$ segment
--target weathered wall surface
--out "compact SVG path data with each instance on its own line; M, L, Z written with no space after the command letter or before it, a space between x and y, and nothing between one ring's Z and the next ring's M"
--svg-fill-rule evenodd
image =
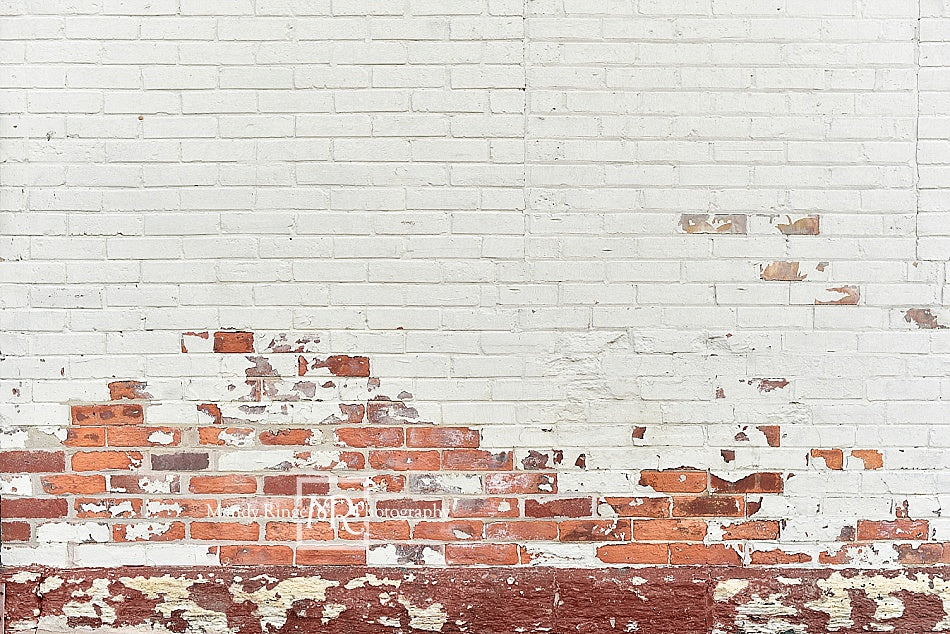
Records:
M0 391L0 479L3 557L10 592L29 598L57 590L23 567L298 565L400 566L609 567L589 579L622 583L620 567L682 565L766 566L895 568L950 564L948 388L950 313L945 299L950 151L950 10L942 0L527 0L401 0L387 3L327 0L5 0L0 3ZM950 604L937 566L859 600L860 623L902 616L889 597L923 592L926 605ZM839 607L848 589L805 571L797 610L820 594ZM765 585L732 614L701 617L707 625L740 631ZM52 601L47 626L74 627L85 614L61 612ZM127 592L113 582L80 588L92 601ZM162 590L187 614L187 590ZM533 579L555 584L558 573L539 571ZM106 572L75 573L90 585Z

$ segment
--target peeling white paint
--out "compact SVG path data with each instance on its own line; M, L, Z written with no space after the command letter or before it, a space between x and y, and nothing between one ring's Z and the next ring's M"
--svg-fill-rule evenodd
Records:
M424 608L413 604L401 594L396 601L405 607L410 619L409 624L409 628L427 631L440 632L448 619L448 615L443 608L442 603L432 603L428 606Z
M113 624L117 618L116 609L107 603L106 599L112 598L109 590L110 582L108 578L95 578L88 590L72 592L72 596L76 598L89 597L89 601L70 601L65 603L62 608L64 616L71 618L85 618L98 620L106 624Z
M53 575L45 578L38 587L37 592L38 595L45 595L61 587L64 583L64 581L61 577Z
M154 608L166 619L177 613L188 625L187 633L192 634L219 634L236 631L228 626L228 619L225 613L202 608L190 597L190 587L196 584L207 583L205 579L192 579L165 575L161 577L123 577L118 580L126 587L140 591L149 599L162 599Z
M149 442L161 445L168 445L174 442L175 438L173 433L158 430L151 433L148 437Z
M345 589L350 590L363 587L368 584L372 587L381 587L385 585L389 585L395 588L399 588L403 581L399 579L392 580L383 578L382 579L371 573L366 574L368 575L352 579L344 585Z
M29 475L16 475L6 479L0 479L0 495L24 496L32 494L33 490L31 479Z
M713 595L714 601L721 602L727 601L743 591L748 587L749 583L746 579L729 579L718 582Z
M346 610L346 606L343 604L333 603L329 603L324 605L322 613L321 622L325 626L329 621L337 618Z
M229 591L238 603L249 601L258 606L255 612L260 618L262 630L266 631L270 628L279 629L286 624L288 611L295 601L306 599L325 602L327 589L341 585L336 581L326 580L318 576L311 577L298 577L286 579L269 588L265 586L253 592L245 591L243 585L236 583L230 586Z
M40 574L36 572L28 571L20 571L11 576L11 582L16 583L27 583L35 581L40 578Z

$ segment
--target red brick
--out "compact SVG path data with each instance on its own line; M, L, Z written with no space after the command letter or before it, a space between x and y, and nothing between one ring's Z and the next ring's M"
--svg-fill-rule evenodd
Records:
M669 517L671 512L671 499L667 497L606 497L601 500L610 507L619 517L658 518Z
M765 436L768 446L773 447L779 447L781 444L781 427L778 425L763 425L755 427Z
M259 526L255 523L217 522L192 522L189 528L191 539L201 540L257 541L259 534Z
M447 521L422 521L415 525L412 538L416 539L440 541L481 540L483 533L483 522L472 520L451 520Z
M693 565L697 564L718 565L741 565L742 561L741 555L730 547L720 544L688 544L672 543L670 547L670 564L675 565Z
M106 428L102 427L71 427L67 429L67 437L63 444L68 447L104 447L106 443Z
M890 540L927 540L929 531L929 524L927 520L898 519L890 521L859 520L857 526L857 541Z
M572 520L562 521L559 525L560 541L581 541L585 542L596 541L629 541L631 534L630 519L614 519L612 520Z
M823 459L826 467L833 470L843 470L843 453L841 449L812 449L810 453L811 458L819 458Z
M851 455L860 459L863 463L866 470L875 470L883 468L883 457L880 451L875 450L861 449L856 449L851 451Z
M530 499L525 500L525 517L590 517L592 513L592 498L561 498L557 499L542 500Z
M665 544L621 544L600 546L597 550L597 557L605 563L618 564L667 564L669 560L669 547Z
M313 444L314 432L312 429L300 428L292 429L268 430L260 433L260 440L263 445L299 445L303 446Z
M676 470L657 471L653 470L645 470L640 472L639 485L648 486L659 492L672 493L697 493L705 491L707 487L707 473L702 471Z
M173 498L150 498L146 501L153 503L154 507L150 508L149 504L143 504L143 513L147 511L149 518L175 518L179 517L198 518L207 518L215 516L219 501L214 499L199 499L175 497ZM223 502L220 506L226 506Z
M240 546L220 546L219 551L220 563L224 565L275 565L292 564L294 553L290 547L278 545L263 546L259 545L244 545Z
M812 562L812 556L805 553L788 553L780 549L751 552L751 564L756 565L782 565L808 563Z
M276 476L264 476L263 493L275 495L327 495L329 491L329 481L326 476L300 475L278 475Z
M799 271L800 262L778 261L773 261L764 267L760 274L760 279L767 281L801 281L805 279L806 275L801 274Z
M653 519L649 520L633 520L633 540L638 541L702 541L707 534L707 524L701 520L673 519Z
M209 465L209 454L205 452L181 452L170 454L150 454L151 469L158 471L193 471L207 469Z
M106 490L106 481L104 476L100 475L62 475L56 475L42 476L41 483L45 492L49 494L85 494L104 493Z
M787 223L779 223L777 226L781 233L785 235L819 235L820 231L820 216L815 215L811 215L792 221L789 216Z
M406 445L410 447L425 448L478 448L480 441L480 435L478 430L465 427L412 427L407 429Z
M144 422L144 411L141 404L123 404L95 405L71 406L72 424L86 426L104 426L139 425Z
M299 522L267 522L265 528L265 540L272 541L295 542L300 540L317 541L329 541L334 539L334 533L333 526L328 522L312 522L303 521Z
M369 455L369 461L372 468L400 471L414 470L421 471L438 471L440 463L439 453L435 451L411 451L393 450L391 451L371 451Z
M753 520L727 526L723 526L723 540L775 540L779 538L780 529L779 522L770 520Z
M743 516L745 512L744 499L740 496L675 496L673 500L672 516L677 517L732 517Z
M552 494L557 493L556 473L490 473L485 476L485 491L490 494Z
M219 331L214 333L213 350L216 353L254 353L254 336L252 332L240 331L235 332L229 331Z
M147 447L176 446L180 444L181 438L181 430L169 427L115 427L107 430L107 445L115 447ZM151 436L156 433L162 436L169 434L173 437L171 442L159 442L150 440Z
M518 541L551 540L557 539L558 530L556 522L549 521L524 520L526 521L502 521L489 523L485 527L487 539L497 539Z
M355 377L370 377L370 364L368 358L358 356L354 357L343 355L337 355L326 358L325 365L334 376Z
M141 466L143 458L141 452L105 451L91 451L87 452L79 452L73 455L71 459L72 471L127 470L131 470Z
M69 507L67 500L62 498L47 499L41 498L0 498L0 516L5 519L12 518L59 518L66 517Z
M48 473L63 472L65 468L65 454L61 451L50 452L38 451L0 451L0 473Z
M25 522L4 522L0 523L0 542L29 541L31 538L31 528L29 523Z
M519 501L515 498L479 497L477 498L457 498L452 501L450 513L451 517L516 517L520 516Z
M129 518L141 516L142 500L129 498L100 498L80 498L75 500L74 505L77 517L82 518Z
M441 517L443 508L441 499L424 499L401 498L397 499L376 500L376 513L379 518L398 518L429 519Z
M411 531L409 522L401 520L386 520L384 521L362 522L350 522L345 525L341 524L339 531L339 538L353 540L364 539L367 528L369 530L369 540L386 541L400 540L405 541L410 539Z
M447 564L464 565L517 565L519 560L519 553L517 545L513 544L446 544L445 555Z
M130 538L128 534L129 528L134 528L136 525L117 524L113 526L113 540L117 542L144 541L180 541L185 539L185 524L182 522L172 522L166 525L158 523L150 523L152 528L145 537L134 536Z
M199 435L199 443L202 445L213 445L220 446L228 444L226 440L222 439L222 435L232 436L239 438L246 438L253 437L254 433L254 429L233 427L226 428L212 427L201 427L198 429Z
M296 565L366 565L366 553L364 548L329 546L327 547L301 547L297 549Z
M153 494L156 486L168 487L168 493L175 494L180 492L180 476L170 474L138 475L114 474L109 476L109 492L118 493L141 494L147 493Z
M513 456L511 451L492 453L488 451L459 449L443 451L442 462L443 469L450 470L473 471L509 471L513 469Z
M196 405L196 410L212 418L215 424L220 424L222 420L221 412L219 406L213 403L204 403Z
M108 384L111 400L125 400L151 399L152 395L145 391L146 386L146 382L128 380L126 381L113 381Z
M398 447L404 445L404 433L402 428L394 427L345 427L336 429L335 435L338 442L350 447L360 448L369 447Z
M378 493L394 493L403 491L405 487L406 479L404 475L388 474L381 474L370 477L368 487L369 489ZM341 490L367 490L366 477L346 477L338 476L337 481L337 487Z
M203 494L219 494L254 493L258 490L256 477L235 475L224 475L222 476L192 476L189 485L189 489L192 493Z
M898 561L903 564L908 565L923 565L941 563L950 563L950 547L945 543L923 543L916 546L909 544L896 544L895 547L898 553Z
M781 473L771 472L763 472L749 475L734 482L729 481L712 475L710 484L711 490L715 493L782 493L784 482Z

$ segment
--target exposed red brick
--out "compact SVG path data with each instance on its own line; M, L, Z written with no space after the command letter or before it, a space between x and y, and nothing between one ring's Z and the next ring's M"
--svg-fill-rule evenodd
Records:
M266 522L264 537L267 541L296 542L301 540L312 541L328 541L333 540L335 536L333 526L328 522L308 521L292 522L274 522Z
M209 465L209 454L202 452L181 452L170 454L153 454L150 456L152 469L162 471L193 471L207 469Z
M690 234L747 234L747 216L743 214L719 214L715 215L703 214L681 214L680 225L683 231Z
M196 406L198 411L207 415L213 418L215 424L220 424L222 420L222 416L219 405L212 403L203 403Z
M440 462L439 451L410 451L396 450L382 451L371 451L369 455L369 461L372 468L377 469L385 469L399 471L415 470L428 471L438 471Z
M133 528L135 525L119 524L113 525L113 540L117 542L144 541L177 541L185 539L185 524L182 522L172 522L165 526L154 523L150 523L150 529L142 536L134 535L129 537L129 528Z
M20 541L29 541L31 538L31 528L29 523L16 521L8 522L5 521L0 524L0 542L6 543Z
M438 541L450 541L481 540L483 533L483 523L475 520L462 520L456 519L445 521L422 521L415 525L413 532L413 538L418 539Z
M612 564L669 564L669 548L667 544L637 544L628 544L606 545L598 547L596 555L602 562Z
M370 490L380 493L395 493L403 491L405 487L406 479L404 475L390 474L381 474L370 477L367 484L367 477L337 477L337 487L342 490Z
M452 517L519 517L519 502L516 498L480 497L478 498L457 498L452 501L450 513Z
M141 404L134 403L122 404L71 406L71 413L73 425L94 426L141 425L144 420L144 411Z
M763 267L759 278L765 281L799 281L804 280L807 276L799 273L800 262L774 261Z
M389 518L408 517L417 519L428 518L436 518L442 516L443 504L442 499L426 499L401 498L397 499L376 500L376 512L379 517Z
M631 537L630 519L613 519L611 520L568 520L560 522L559 528L560 541L581 541L585 542L594 541L629 541Z
M57 518L66 517L69 507L67 500L62 498L7 498L0 498L0 517L5 519L14 518Z
M71 427L67 429L67 436L63 444L68 447L104 447L106 443L106 428L102 427Z
M724 462L727 463L733 462L735 459L735 450L728 450L722 449L724 450L720 450L720 454Z
M463 427L412 427L407 429L406 443L408 447L429 448L478 448L480 441L479 430Z
M41 482L44 492L55 495L66 494L85 494L104 493L106 490L106 481L104 476L100 475L89 475L85 476L77 475L50 475L41 477Z
M557 523L550 521L526 520L522 521L507 521L491 522L485 526L486 539L494 539L521 541L550 540L557 539L558 531Z
M115 447L132 447L175 446L179 445L181 440L181 430L169 427L114 427L107 430L107 445ZM169 433L173 437L171 442L164 442Z
M648 486L657 491L672 493L697 493L705 491L707 487L707 473L703 471L683 470L668 470L664 471L644 470L640 472L639 485Z
M841 294L843 296L834 300L823 301L816 299L815 304L818 305L857 305L860 300L860 288L852 285L828 288L827 291Z
M822 458L827 468L834 470L842 470L843 466L843 453L841 449L812 449L810 453L811 458Z
M365 539L367 529L369 540L385 541L389 542L395 540L410 540L411 532L409 522L402 520L384 520L386 521L363 522L350 522L340 528L338 538L354 540Z
M336 429L335 435L338 442L350 447L398 447L404 445L404 433L402 428L394 427L345 427Z
M911 308L904 313L904 322L915 324L918 329L946 329L948 326L939 323L937 318L930 309L916 308Z
M783 493L784 481L781 473L771 472L761 472L752 474L733 482L711 475L710 484L711 490L715 493Z
M143 456L141 452L134 451L130 452L122 451L89 451L87 452L78 452L71 457L72 470L81 472L88 471L115 470L130 470L138 468L142 465Z
M859 520L857 524L857 541L890 540L927 540L929 531L929 524L927 520L898 519L890 521Z
M234 332L228 331L219 331L214 333L213 350L216 353L254 353L254 336L252 332L238 331Z
M349 547L302 547L297 550L296 565L365 565L366 561L365 549Z
M675 496L673 500L672 516L677 517L708 517L712 516L727 517L743 516L745 512L744 500L742 496Z
M259 534L259 525L255 523L217 522L191 522L189 529L191 538L201 540L257 541Z
M174 497L172 498L149 498L143 507L150 518L207 518L215 516L219 506L227 506L215 499L201 499Z
M241 546L220 546L219 551L219 558L222 565L277 565L293 563L294 554L292 549L287 546L274 546L245 545Z
M648 520L634 520L632 524L634 541L701 541L707 534L707 525L703 520L681 519L650 519Z
M335 355L326 358L325 360L315 359L312 363L308 363L305 357L301 356L298 361L298 374L303 377L310 370L321 368L327 368L332 375L346 377L370 377L370 362L368 358L359 356Z
M883 466L883 457L881 451L866 449L855 449L851 451L851 455L863 461L864 469L871 470L881 469Z
M741 555L731 547L721 544L696 544L674 543L670 545L670 563L674 565L694 565L698 564L719 565L741 565L742 561Z
M50 452L42 451L0 451L0 473L48 473L63 472L65 468L65 454L61 451Z
M550 494L557 493L556 474L552 473L490 473L485 476L485 489L488 494Z
M603 497L601 503L607 504L619 517L652 518L662 518L669 517L671 512L671 498L665 497Z
M757 388L760 393L769 393L779 389L785 389L789 384L789 380L782 378L773 379L765 378L753 378L751 383L757 383Z
M644 439L647 428L644 426L634 426L633 437L635 439L640 439L640 440Z
M768 520L755 520L724 526L723 529L723 540L774 540L779 538L779 533L780 529L779 522Z
M592 498L565 498L544 500L530 499L525 499L525 517L590 517L592 512Z
M149 475L114 474L109 476L110 485L109 490L114 493L124 493L135 494L154 493L156 483L168 487L168 492L172 494L180 493L180 479L178 475L166 474L147 476Z
M193 476L190 478L189 489L192 493L206 494L256 493L257 489L257 479L251 476L229 475L222 475L220 476Z
M789 553L779 549L751 552L751 563L754 565L782 565L808 563L812 562L812 556L806 553Z
M945 543L923 543L916 546L911 544L896 544L895 547L898 553L898 561L903 564L908 565L924 565L942 563L950 563L950 547Z
M263 476L263 493L273 495L327 495L329 491L329 481L325 476L305 475L278 475L274 476Z
M780 232L785 235L819 235L820 231L820 217L816 215L810 215L798 219L793 222L789 216L787 223L780 223L777 225Z
M781 443L781 427L778 425L761 425L756 427L766 438L767 444L771 447L778 447Z
M199 437L199 444L204 445L215 445L220 446L228 444L224 437L232 437L244 439L254 436L254 429L250 428L228 427L230 428L210 427L198 427Z
M375 400L367 403L365 413L367 422L374 425L401 425L412 424L418 422L418 411L401 401L379 400Z
M130 400L143 399L151 399L152 395L145 391L147 382L127 380L128 381L115 381L108 384L111 400L121 400L126 399Z
M513 544L446 544L445 555L447 564L464 565L516 565L519 560L519 553L517 545Z
M261 432L259 437L262 445L291 445L304 446L312 444L314 437L314 430L306 428L296 428L294 429L267 430Z
M443 451L442 460L442 468L448 470L475 471L509 471L513 469L513 454L509 451L494 453L488 451L467 449L459 449Z

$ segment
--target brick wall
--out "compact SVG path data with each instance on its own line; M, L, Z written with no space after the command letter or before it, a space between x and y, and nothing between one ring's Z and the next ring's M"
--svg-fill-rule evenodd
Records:
M270 0L10 0L0 3L2 185L0 415L3 563L8 566L283 564L577 566L696 564L889 566L950 563L950 521L941 516L948 489L947 374L950 314L945 305L947 126L948 10L938 1L500 0L369 2ZM313 498L338 509L331 518L299 516Z

